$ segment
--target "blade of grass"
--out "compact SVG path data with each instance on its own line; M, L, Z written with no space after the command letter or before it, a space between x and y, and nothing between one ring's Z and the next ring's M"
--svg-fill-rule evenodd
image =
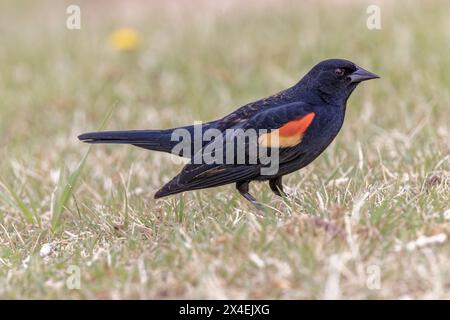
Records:
M8 203L14 207L23 214L24 218L31 224L35 223L34 222L34 219L35 213L30 210L23 200L19 197L17 193L11 188L2 183L0 183L1 186L8 192L10 196L4 192L0 192L0 197L5 200L4 201Z
M64 175L61 171L60 181L59 179L58 188L59 192L55 198L52 214L52 230L55 231L60 227L61 215L63 212L68 201L73 193L79 178L82 172L91 149L90 146L83 158L76 168L69 176L66 182L64 184Z

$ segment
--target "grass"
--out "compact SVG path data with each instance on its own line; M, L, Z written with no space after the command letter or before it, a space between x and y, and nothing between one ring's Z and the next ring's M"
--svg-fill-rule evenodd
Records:
M290 298L371 298L450 298L450 150L449 105L450 61L448 5L445 1L380 1L383 29L370 31L365 27L367 2L249 2L175 2L170 5L116 2L106 4L81 1L82 30L65 29L65 3L3 1L0 5L2 40L0 55L0 277L0 298ZM293 198L277 199L265 184L252 184L252 192L273 209L263 218L229 186L189 193L155 201L152 194L181 168L169 156L126 146L94 146L86 159L89 148L76 140L77 134L97 129L111 108L115 106L105 129L165 128L221 117L241 105L290 86L315 63L329 57L345 57L380 75L382 79L361 85L350 98L345 125L336 140L313 164L285 179ZM141 48L129 53L114 52L108 45L108 34L120 27L132 27L141 34ZM80 289L70 289L67 285L71 265L80 269Z

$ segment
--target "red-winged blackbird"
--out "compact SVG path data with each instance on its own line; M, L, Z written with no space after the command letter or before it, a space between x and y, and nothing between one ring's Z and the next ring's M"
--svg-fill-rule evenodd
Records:
M189 148L175 151L176 155L191 158L191 162L184 167L179 174L166 184L155 194L156 198L191 190L213 187L233 183L242 196L256 205L259 204L249 192L249 182L256 180L268 180L271 190L278 195L284 195L282 184L282 177L306 166L323 152L338 133L344 121L347 99L360 82L379 77L347 60L331 59L318 63L295 85L270 97L247 104L221 119L203 124L200 128L201 134L213 129L225 138L230 129L245 131L254 130L257 140L245 140L236 147L245 154L246 162L236 162L236 155L233 161L199 162L194 161L196 156L203 156L212 150L211 145L219 138L209 139L202 139L200 144L194 144L196 126L192 125L184 127L162 130L115 131L86 133L79 136L80 140L90 143L107 143L130 144L147 149L173 153L179 143L173 136L174 132L185 131L190 135ZM250 163L248 159L251 155L249 151L254 145L271 153L277 154L277 171L262 175L263 168L268 166L262 163L260 154L256 154L257 161ZM227 142L220 142L226 154Z

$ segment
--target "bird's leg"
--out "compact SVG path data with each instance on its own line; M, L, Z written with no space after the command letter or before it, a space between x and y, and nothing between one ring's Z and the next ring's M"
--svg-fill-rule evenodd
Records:
M269 185L272 191L277 195L281 197L286 197L287 195L283 190L282 180L282 176L274 178L273 178L269 180Z
M264 211L264 207L249 193L249 181L242 181L236 183L236 187L239 192L245 199L249 201L259 210L260 210Z

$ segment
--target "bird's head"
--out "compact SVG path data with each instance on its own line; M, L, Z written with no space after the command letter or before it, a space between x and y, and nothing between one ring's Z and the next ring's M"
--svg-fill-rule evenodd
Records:
M321 62L314 66L308 74L299 82L304 84L311 90L315 91L325 100L330 103L345 103L352 92L360 82L380 77L375 74L370 72L358 66L350 61L342 59L329 59Z

